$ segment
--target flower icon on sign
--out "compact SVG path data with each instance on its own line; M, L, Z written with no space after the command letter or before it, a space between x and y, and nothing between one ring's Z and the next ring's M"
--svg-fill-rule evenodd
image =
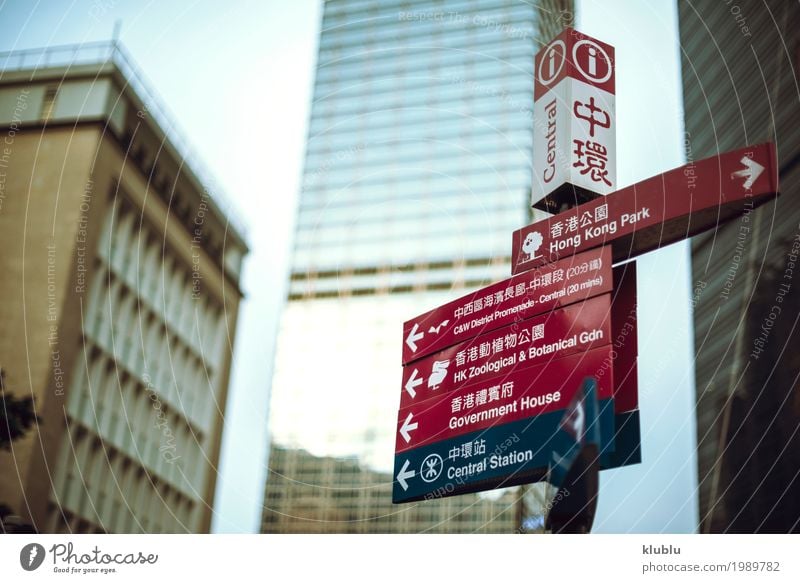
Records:
M437 454L430 454L422 462L420 470L420 475L425 482L431 482L437 479L441 474L443 467L443 459Z
M528 234L525 239L522 246L523 251L528 254L527 262L537 258L536 252L542 246L543 238L540 233L534 231Z

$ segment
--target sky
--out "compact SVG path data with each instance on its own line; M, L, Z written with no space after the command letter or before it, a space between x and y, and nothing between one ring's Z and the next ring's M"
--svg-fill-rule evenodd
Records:
M132 2L120 0L30 1L0 1L0 51L111 39L115 21L121 24L119 37L182 129L248 223L251 252L245 264L243 287L245 294L237 336L212 531L217 532L258 532L267 454L267 424L273 348L279 314L285 296L290 246L301 174L322 6L318 0L211 2ZM684 242L638 259L639 325L639 383L644 463L603 473L595 532L694 532L697 520L697 473L695 452L693 338L691 331L689 249ZM621 187L684 163L677 19L675 0L578 0L578 29L615 46L617 61L617 137L618 181Z

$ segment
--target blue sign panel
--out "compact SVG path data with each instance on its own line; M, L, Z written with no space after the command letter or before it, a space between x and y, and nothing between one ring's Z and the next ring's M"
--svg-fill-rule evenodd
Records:
M555 451L568 451L573 442L566 431L559 431L565 411L560 410L474 432L404 452L395 456L393 499L395 503L437 498L539 481L546 478ZM612 399L599 400L597 421L601 437L601 467L612 467L614 447L615 419ZM588 427L594 430L594 424L590 422Z

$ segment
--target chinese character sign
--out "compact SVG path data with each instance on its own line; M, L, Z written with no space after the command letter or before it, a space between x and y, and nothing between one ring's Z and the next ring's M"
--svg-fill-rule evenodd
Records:
M553 212L568 193L572 203L580 203L600 195L608 194L616 190L616 153L614 48L571 29L565 29L561 34L537 54L535 62L534 121L534 172L532 192L532 205ZM574 200L574 192L578 192L578 200Z

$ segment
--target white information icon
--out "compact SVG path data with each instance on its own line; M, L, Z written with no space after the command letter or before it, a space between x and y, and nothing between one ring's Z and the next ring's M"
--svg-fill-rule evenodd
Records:
M563 40L556 40L548 46L539 64L537 73L540 84L548 86L553 80L557 78L564 66L566 51L566 46Z
M612 62L606 51L598 44L591 40L583 39L576 42L572 49L572 60L579 73L585 78L591 82L600 84L609 80L613 72ZM579 48L586 46L586 50L588 57L585 68L578 56ZM605 62L603 67L598 67L601 60Z

